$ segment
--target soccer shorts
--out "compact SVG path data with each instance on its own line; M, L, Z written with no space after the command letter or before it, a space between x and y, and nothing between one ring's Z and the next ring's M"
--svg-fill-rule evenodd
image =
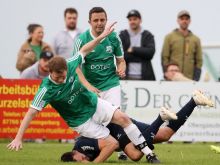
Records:
M96 111L92 117L87 121L81 125L77 127L72 128L80 134L80 135L85 137L97 139L101 138L105 138L109 135L110 131L106 127L111 121L114 113L118 108L119 107L115 106L108 102L99 98L98 97L98 101Z
M107 101L111 103L116 106L120 107L121 105L121 91L120 84L119 86L113 87L107 90L100 93L100 95L102 99Z

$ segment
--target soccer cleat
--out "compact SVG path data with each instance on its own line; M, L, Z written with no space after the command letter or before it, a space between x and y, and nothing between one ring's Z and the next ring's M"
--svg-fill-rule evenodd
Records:
M155 153L151 153L147 155L146 158L148 163L157 164L161 163L159 159L157 157Z
M220 147L212 145L210 145L210 149L216 153L220 154Z
M195 101L196 105L199 105L206 106L206 105L210 107L213 107L214 105L213 101L204 95L202 91L198 90L195 90L193 93L193 100Z
M167 120L177 120L178 117L177 117L175 113L172 112L168 109L164 107L161 107L160 112L161 119L164 121Z
M123 153L120 153L119 157L118 155L118 160L126 161L127 159L127 155Z

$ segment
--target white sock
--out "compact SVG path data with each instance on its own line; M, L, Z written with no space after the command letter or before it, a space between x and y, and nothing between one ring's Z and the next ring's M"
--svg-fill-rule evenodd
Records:
M131 124L128 126L124 128L124 130L128 137L133 143L136 146L145 142L146 141L142 134L135 124L131 123L133 124ZM152 154L152 150L147 146L146 146L142 149L140 150L146 155L150 154L151 152Z

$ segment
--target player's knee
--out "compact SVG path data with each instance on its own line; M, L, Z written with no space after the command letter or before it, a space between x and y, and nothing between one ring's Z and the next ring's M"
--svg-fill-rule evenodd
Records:
M134 161L139 161L142 157L142 155L138 152L131 152L133 153L129 155L129 158Z
M169 140L171 137L169 134L165 133L161 134L157 134L155 139L153 140L157 143L158 142L164 142L169 141Z
M172 137L171 136L167 134L167 135L164 136L164 141L170 141L168 140Z
M119 120L120 123L122 127L125 127L131 123L131 121L129 117L124 113L121 113L118 120Z
M162 141L167 141L171 138L171 134L167 133L169 132L164 132L162 137L160 137L164 140Z

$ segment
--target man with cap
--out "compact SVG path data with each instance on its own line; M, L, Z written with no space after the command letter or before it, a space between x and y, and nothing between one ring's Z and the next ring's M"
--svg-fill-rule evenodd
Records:
M164 71L165 69L169 63L175 63L179 66L180 70L183 74L183 75L192 80L198 81L200 77L201 73L202 61L202 52L200 40L197 36L192 33L188 28L190 24L191 20L191 16L189 12L185 10L183 10L178 13L177 17L177 21L180 27L176 29L167 35L165 38L162 51L162 66Z
M129 29L126 29L120 32L120 37L122 41L124 53L124 57L126 62L127 67L126 70L126 79L135 80L155 80L155 77L151 61L154 55L155 51L155 45L154 36L148 30L144 30L141 26L142 20L140 12L136 10L131 10L128 14L127 16L129 25Z
M48 64L49 60L54 56L52 52L48 51L44 51L40 54L40 58L39 61L34 64L31 66L27 68L21 73L20 78L23 79L42 79L49 75L49 71Z

